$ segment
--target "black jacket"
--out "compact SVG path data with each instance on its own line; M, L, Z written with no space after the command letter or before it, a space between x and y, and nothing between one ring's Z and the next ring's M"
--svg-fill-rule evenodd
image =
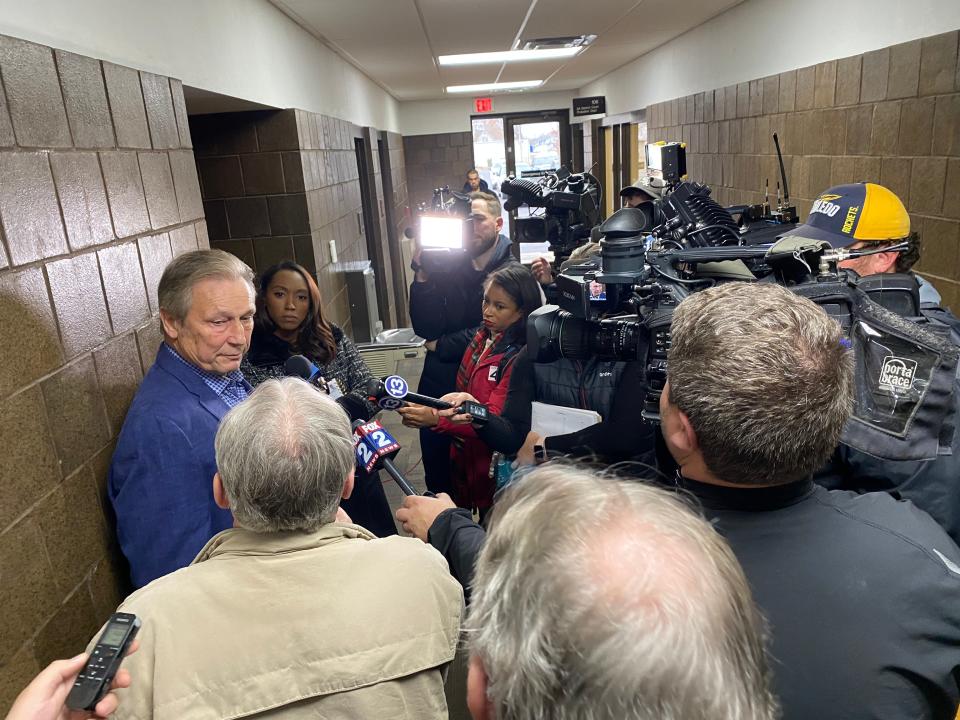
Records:
M954 382L953 394L954 412L954 432L951 444L952 454L925 461L893 461L875 457L843 445L836 450L830 462L814 479L829 489L845 489L860 492L883 491L911 501L929 514L944 528L954 541L960 544L960 375ZM948 327L955 344L960 344L960 321L949 311L936 306L924 306L921 311L927 320Z
M726 488L680 479L678 484L697 498L742 565L757 602L771 626L775 689L781 700L784 720L901 718L954 720L960 695L960 550L925 512L882 493L865 494L827 490L808 481L770 488Z
M478 192L490 193L490 189L488 183L484 179L480 178ZM468 181L463 184L462 192L465 194L469 194L475 192Z
M525 348L518 356L512 373L506 403L500 415L492 418L476 433L493 449L509 455L516 453L526 439L531 427L531 402L536 401L568 407L593 409L602 415L602 422L579 431L547 439L545 445L551 455L594 456L612 463L631 459L646 463L653 463L654 427L641 420L642 400L646 392L642 362L619 362L591 360L585 362L562 360L552 363L531 363Z
M413 328L419 337L437 341L437 351L427 353L418 389L421 394L437 397L455 390L456 374L464 353L482 319L482 284L489 273L511 259L511 242L506 236L500 235L494 253L485 268L480 271L473 268L470 259L466 256L446 273L432 273L425 283L413 281L410 288L410 312Z
M463 587L465 602L469 604L475 564L485 541L485 528L473 521L470 510L460 508L444 510L434 521L428 532L428 542L442 554L448 562L451 574Z

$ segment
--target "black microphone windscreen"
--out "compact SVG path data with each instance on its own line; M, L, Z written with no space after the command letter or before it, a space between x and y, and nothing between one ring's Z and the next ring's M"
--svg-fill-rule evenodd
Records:
M352 422L359 421L365 422L370 420L376 413L371 411L371 408L361 399L349 394L338 397L335 401L346 413Z
M367 381L364 387L364 392L367 397L377 398L378 399L384 395L385 395L385 389L383 381L377 378L371 377Z
M290 376L299 377L307 381L309 381L316 371L316 367L303 355L293 355L287 359L284 365L284 376Z

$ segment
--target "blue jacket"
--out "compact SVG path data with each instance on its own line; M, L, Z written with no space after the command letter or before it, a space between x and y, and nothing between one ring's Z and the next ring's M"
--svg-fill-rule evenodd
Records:
M216 471L214 438L220 421L230 408L200 377L161 346L154 363L141 384L125 419L112 460L108 486L108 494L116 516L118 538L123 552L129 562L133 586L140 587L161 576L188 565L213 535L232 526L232 514L214 504L212 481Z

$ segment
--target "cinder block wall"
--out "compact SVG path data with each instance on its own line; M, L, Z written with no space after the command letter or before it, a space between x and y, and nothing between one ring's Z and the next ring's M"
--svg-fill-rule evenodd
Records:
M311 246L296 116L293 110L193 115L188 119L193 137L200 183L212 246L226 250L240 257L252 268L260 272L282 260L295 260L313 272L313 252Z
M338 262L368 259L360 217L361 199L354 140L360 133L360 128L346 121L306 111L292 110L256 111L191 116L189 120L194 139L203 203L209 227L211 246L236 254L259 273L281 260L294 260L314 274L322 294L325 316L351 334L350 313L343 276L334 266L328 241L335 240Z
M151 365L160 340L155 286L167 262L176 254L208 245L181 84L175 80L7 37L0 37L0 221L4 233L0 245L0 445L4 453L0 469L0 709L3 715L18 692L48 661L77 653L117 605L127 585L126 572L118 558L105 490L109 460L126 411L142 375Z
M709 184L722 204L762 202L765 178L773 190L779 174L771 133L778 132L792 198L796 202L801 219L805 219L814 198L829 186L846 182L869 181L884 184L900 196L910 213L912 228L922 234L923 257L916 269L931 280L943 295L944 304L960 312L960 64L958 60L957 31L660 103L647 108L648 133L651 140L681 140L687 143L689 177Z
M460 133L448 133L427 135L407 136L403 138L404 155L409 165L406 170L408 186L409 202L413 207L422 202L430 203L434 188L449 185L450 189L460 191L466 180L466 173L473 165L472 131Z
M354 140L361 135L361 128L338 118L297 110L296 114L310 232L317 278L327 319L341 326L348 335L352 335L349 303L343 274L333 261L330 249L330 240L335 242L338 263L369 259L361 220L362 210L359 177Z

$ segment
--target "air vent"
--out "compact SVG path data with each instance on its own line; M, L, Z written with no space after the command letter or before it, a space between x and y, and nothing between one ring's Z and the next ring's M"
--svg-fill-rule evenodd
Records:
M574 47L584 47L590 44L596 39L597 35L581 35L579 36L571 36L526 40L519 49L527 50L569 48Z

